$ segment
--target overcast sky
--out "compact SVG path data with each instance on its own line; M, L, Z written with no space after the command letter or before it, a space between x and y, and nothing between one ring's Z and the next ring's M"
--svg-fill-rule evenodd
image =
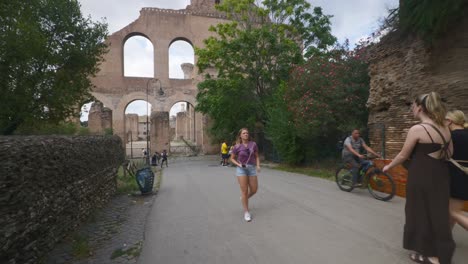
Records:
M341 43L347 38L352 45L360 39L369 35L377 29L382 18L386 16L389 8L395 8L400 0L307 0L314 6L321 6L325 14L332 15L332 32ZM84 16L90 15L93 20L100 20L105 19L109 26L109 32L112 33L119 30L138 18L142 7L153 7L175 9L183 9L191 2L188 0L79 0ZM153 45L143 37L132 37L126 43L124 49L124 75L129 76L153 77L154 70L152 61L153 55ZM184 42L176 42L169 49L169 70L170 78L183 78L183 73L180 68L180 64L187 62L194 63L193 50L190 45ZM127 111L144 115L147 107L144 103L139 102L131 105Z

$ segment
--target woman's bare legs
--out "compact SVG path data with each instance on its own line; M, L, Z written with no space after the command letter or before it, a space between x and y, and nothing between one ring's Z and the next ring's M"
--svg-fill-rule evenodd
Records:
M466 230L468 230L468 217L463 211L464 206L464 202L463 200L455 199L451 198L449 203L450 209L451 221L452 229L456 223L463 227Z
M248 182L249 188L248 198L252 197L257 192L258 188L258 180L257 176L249 176Z
M248 203L249 191L249 181L248 176L237 176L238 181L240 186L241 194L241 200L243 207L244 211L247 212L249 211Z
M248 199L251 197L257 192L258 188L258 181L257 176L237 176L240 187L242 204L245 212L249 212Z

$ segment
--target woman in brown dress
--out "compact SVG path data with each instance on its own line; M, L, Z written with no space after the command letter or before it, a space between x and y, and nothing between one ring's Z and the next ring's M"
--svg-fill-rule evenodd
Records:
M447 159L453 152L453 148L449 129L445 125L446 110L438 93L432 92L417 97L410 108L415 118L422 122L410 128L403 148L391 163L383 168L385 172L409 159L408 176L406 190L405 220L403 246L406 249L414 251L409 257L414 261L420 263L433 263L450 264L455 247L449 222L449 193L450 179Z
M468 199L468 175L452 164L449 164L451 183L450 193L451 197L449 202L450 208L450 212L452 219L452 228L457 223L466 230L468 230L468 216L463 213L464 204ZM463 112L458 110L447 112L446 119L448 127L451 131L454 148L454 152L452 158L455 160L468 161L468 123L466 122L466 118ZM468 167L468 162L458 162L463 166Z

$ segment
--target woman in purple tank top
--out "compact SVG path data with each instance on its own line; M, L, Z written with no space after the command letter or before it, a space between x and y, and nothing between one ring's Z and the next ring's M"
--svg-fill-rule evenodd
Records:
M257 192L258 186L257 172L260 172L260 163L257 146L255 142L251 141L248 129L242 128L239 132L237 138L237 143L231 154L231 162L237 166L236 171L236 175L240 186L241 194L241 200L244 211L244 221L250 222L252 218L248 205L248 199L254 195Z

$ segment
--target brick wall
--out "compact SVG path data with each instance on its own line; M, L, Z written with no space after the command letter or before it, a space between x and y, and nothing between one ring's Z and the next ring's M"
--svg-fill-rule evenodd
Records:
M369 68L370 82L370 93L367 105L370 112L368 121L370 144L377 151L385 153L387 159L393 159L402 148L408 129L417 122L410 113L409 108L415 96L432 91L438 91L445 100L449 110L458 109L468 113L468 16L443 36L430 47L417 37L409 37L403 40L395 37L386 37L376 46L371 50L371 63ZM406 170L397 167L392 173L397 179L397 193L403 197L406 181Z
M42 256L52 248L57 241L73 230L97 208L103 206L115 192L117 171L124 158L124 151L119 137L102 136L80 137L50 136L29 136L27 137L0 137L0 263L37 263Z

